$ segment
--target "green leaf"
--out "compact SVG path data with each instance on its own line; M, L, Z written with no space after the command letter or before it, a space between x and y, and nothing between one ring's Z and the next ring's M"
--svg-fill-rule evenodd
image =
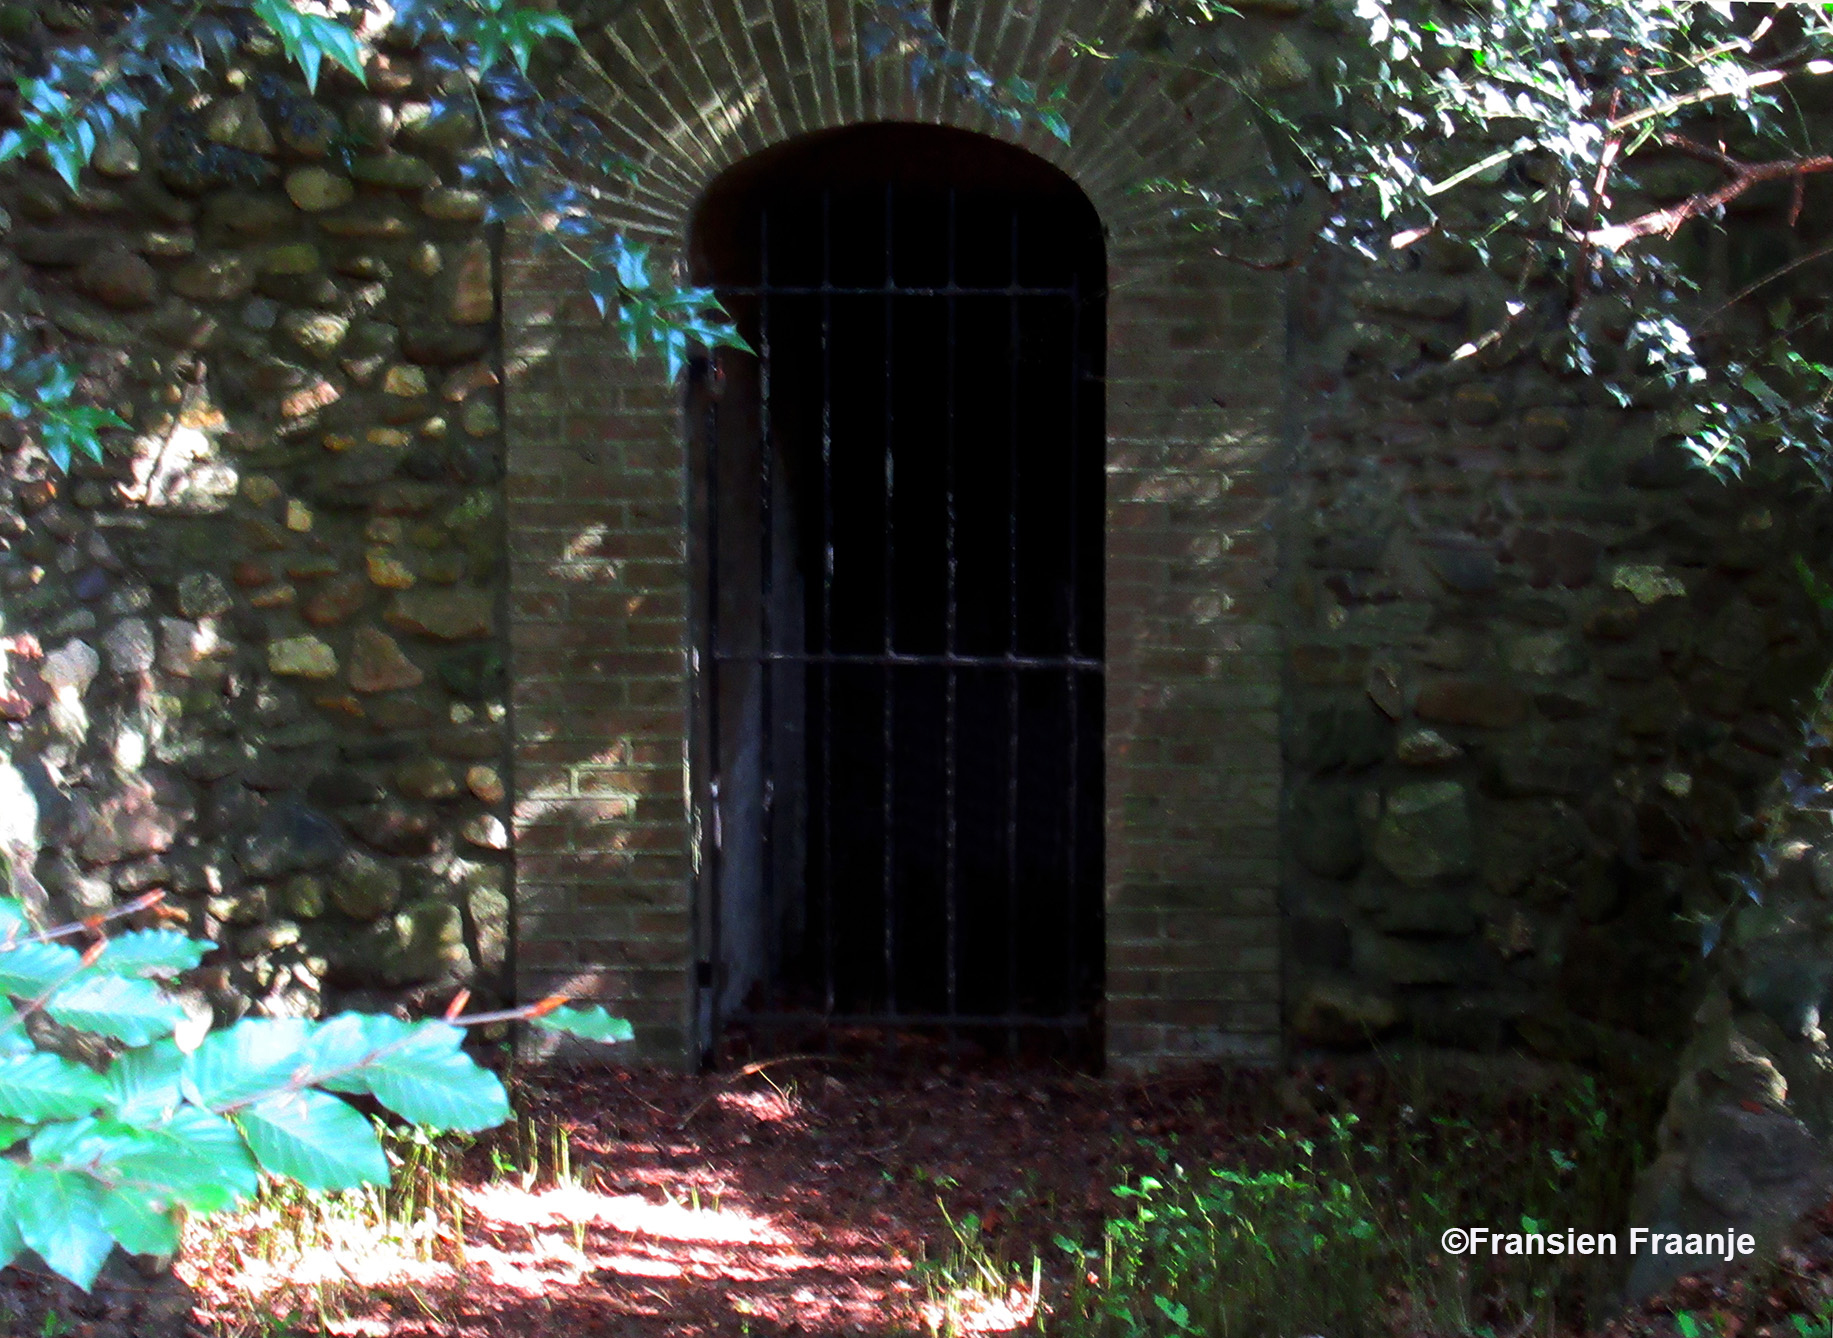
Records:
M586 1008L561 1007L543 1016L533 1019L534 1025L589 1040L612 1043L634 1040L634 1030L628 1020L610 1016L602 1006L594 1005Z
M31 1138L29 1146L30 1160L38 1165L80 1167L97 1159L108 1151L111 1141L102 1122L91 1115L76 1119L43 1125ZM125 1130L127 1126L115 1126L117 1131Z
M388 1016L349 1013L323 1024L312 1040L312 1069L316 1073L334 1069L351 1070L319 1081L331 1090L368 1092L408 1121L443 1129L473 1131L498 1125L509 1117L508 1100L498 1076L481 1067L461 1050L462 1030L438 1021L410 1023Z
M327 56L362 82L366 82L361 48L353 32L333 19L296 10L285 0L254 0L253 8L258 17L279 37L288 57L301 68L310 91L314 91L322 62Z
M8 1119L0 1119L0 1152L9 1149L27 1137L33 1130L33 1125L20 1121Z
M104 1229L130 1253L163 1256L176 1254L179 1242L179 1230L172 1214L173 1204L167 1196L138 1186L124 1185L104 1190L100 1202L100 1219Z
M1189 1328L1189 1312L1186 1306L1171 1301L1161 1295L1154 1295L1153 1299L1156 1306L1179 1331Z
M91 1113L107 1099L107 1089L100 1076L88 1068L52 1053L36 1052L0 1057L0 1114L31 1122L79 1117Z
M18 1021L18 1016L12 1005L4 999L0 999L0 1056L33 1052L36 1048Z
M259 1183L258 1170L239 1131L228 1119L188 1105L180 1107L155 1128L143 1130L137 1143L107 1160L102 1170L112 1181L133 1183L166 1193L197 1211L206 1213L224 1210L255 1193Z
M81 968L81 956L75 949L63 944L27 940L14 942L10 947L0 948L0 993L25 998L35 998L57 984L73 977Z
M131 1124L146 1125L162 1120L184 1100L181 1085L185 1057L169 1037L125 1052L111 1064L104 1076L108 1101L118 1119Z
M188 1100L208 1109L223 1109L283 1086L306 1065L310 1024L300 1019L246 1018L227 1029L207 1035L185 1061L183 1081Z
M23 903L16 898L6 897L0 899L0 940L19 935L30 934L31 927L24 910Z
M10 1264L16 1259L24 1247L17 1223L14 1205L20 1166L11 1160L0 1159L0 1268Z
M350 1189L363 1184L387 1184L388 1165L371 1124L343 1100L309 1088L267 1097L237 1112L236 1120L262 1169L276 1175L287 1176L314 1190Z
M132 1046L145 1045L158 1037L169 1035L184 1018L183 1009L148 980L102 975L86 975L57 991L46 1004L46 1012L64 1025L118 1039Z
M140 976L170 975L194 969L215 945L207 940L196 939L175 930L156 929L127 932L109 940L107 946L93 965L97 971L110 974Z
M24 1244L36 1252L52 1270L87 1291L114 1244L100 1217L100 1190L89 1176L80 1172L45 1169L27 1164L19 1169L11 1208Z

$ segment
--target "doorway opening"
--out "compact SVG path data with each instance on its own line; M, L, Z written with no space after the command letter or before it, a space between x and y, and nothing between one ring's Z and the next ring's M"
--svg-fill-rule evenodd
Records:
M1105 253L1099 216L1070 178L1026 152L983 136L939 127L876 123L799 138L737 166L714 183L695 212L690 240L696 280L716 288L754 352L721 350L692 368L687 405L694 485L695 657L694 801L698 827L699 1030L704 1054L728 1037L768 1031L773 1046L855 1032L932 1032L986 1046L1099 1056L1102 981Z

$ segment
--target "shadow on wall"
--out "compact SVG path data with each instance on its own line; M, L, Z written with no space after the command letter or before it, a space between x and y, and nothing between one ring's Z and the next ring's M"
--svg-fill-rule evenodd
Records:
M223 945L189 983L219 1009L301 1015L325 1006L426 1006L463 982L487 996L508 994L509 892L500 385L495 266L479 196L460 188L452 149L463 136L411 99L412 65L380 58L373 97L328 70L318 102L257 61L202 111L176 113L143 142L106 145L74 195L50 174L27 167L0 184L13 227L0 238L7 306L44 314L101 402L131 421L98 464L79 459L67 476L15 434L0 459L7 738L0 805L14 888L48 915L86 915L153 888L169 893L157 915Z
M1584 382L1562 385L1513 351L1488 368L1420 367L1417 335L1384 353L1369 342L1373 318L1339 332L1358 345L1339 372L1314 373L1288 560L1288 1017L1295 1042L1330 1048L1398 1035L1461 1048L1528 1051L1602 1071L1618 1084L1675 1084L1634 1220L1667 1230L1775 1229L1826 1196L1833 1123L1820 1018L1833 1000L1828 910L1833 908L1833 758L1825 700L1833 659L1833 620L1820 561L1833 537L1833 507L1803 467L1766 460L1732 484L1693 469L1657 410L1590 404ZM1362 315L1382 310L1396 330L1431 327L1385 278L1351 290ZM1706 1260L1647 1256L1631 1286L1642 1294Z
M1821 679L1819 699L1803 725L1804 742L1781 757L1780 773L1763 788L1753 819L1761 829L1749 867L1721 875L1731 905L1698 912L1701 950L1709 950L1704 996L1691 1016L1692 1033L1678 1065L1678 1077L1658 1131L1658 1157L1639 1184L1635 1219L1663 1232L1706 1232L1730 1223L1754 1226L1766 1248L1773 1248L1787 1227L1833 1194L1833 1084L1823 1020L1833 1008L1833 738L1832 676ZM1707 1258L1649 1254L1634 1261L1629 1286L1632 1297L1646 1296L1681 1274L1712 1266ZM1823 617L1833 604L1821 600Z

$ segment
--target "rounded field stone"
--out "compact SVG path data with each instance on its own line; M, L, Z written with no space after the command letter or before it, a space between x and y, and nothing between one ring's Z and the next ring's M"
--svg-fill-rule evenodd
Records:
M459 784L450 767L436 758L421 758L404 764L396 769L393 777L396 788L404 795L410 798L426 800L442 800L456 797L459 792Z
M280 676L294 676L314 679L331 678L339 671L335 653L331 646L316 637L307 635L278 640L268 645L268 660L270 672Z
M1389 794L1371 847L1376 860L1400 881L1415 885L1470 873L1475 869L1474 833L1467 792L1462 784L1452 781L1400 784Z
M386 617L390 624L407 632L440 640L462 640L485 637L493 633L495 625L494 597L490 591L477 589L431 589L423 587L397 593Z
M1488 728L1509 728L1525 720L1529 703L1525 694L1510 686L1465 679L1440 679L1426 684L1421 688L1415 703L1415 712L1421 719L1441 723Z
M361 609L367 600L369 592L367 581L353 575L330 580L307 601L302 610L305 620L315 626L330 626L346 621Z
M355 198L355 186L349 179L317 166L307 166L295 170L286 177L285 186L287 193L297 207L308 212L322 212L341 207Z
M375 628L360 627L353 634L348 675L351 688L360 693L390 692L419 686L425 679L425 673L408 658L393 638Z
M231 593L221 579L213 573L195 572L181 578L177 589L179 610L185 617L195 619L218 616L229 611L233 604Z
M492 806L502 803L506 796L506 788L500 774L490 766L480 764L471 766L466 773L466 785L473 795L481 801Z
M244 297L252 290L254 282L253 268L245 256L219 254L210 256L202 256L180 268L172 277L171 286L178 294L196 301L226 301Z
M329 880L330 900L338 910L354 919L372 921L393 910L399 902L403 879L399 871L373 857L357 851L349 851L332 871Z
M83 292L110 307L125 311L140 310L153 306L159 298L159 279L151 265L139 256L123 250L111 249L97 253L81 266L76 275L77 285Z
M421 211L429 217L438 221L471 223L483 221L488 208L488 197L482 192L463 188L435 187L424 192L420 200Z
M380 188L407 191L422 190L439 185L439 175L428 161L409 154L392 153L359 158L352 164L352 176L361 184Z

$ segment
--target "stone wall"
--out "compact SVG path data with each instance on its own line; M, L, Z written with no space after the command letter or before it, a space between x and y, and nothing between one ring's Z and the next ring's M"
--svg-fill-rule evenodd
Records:
M1523 1046L1550 1057L1659 1073L1690 1026L1707 928L1739 894L1731 881L1775 816L1763 797L1801 737L1815 686L1833 662L1833 638L1793 563L1825 552L1825 495L1799 463L1761 461L1736 483L1700 471L1676 442L1690 423L1656 384L1622 405L1596 381L1564 371L1556 344L1517 333L1507 305L1562 305L1567 294L1543 275L1495 273L1428 239L1381 269L1350 270L1318 261L1295 278L1294 464L1289 481L1281 606L1286 632L1284 870L1290 1040L1294 1047L1360 1045L1382 1037L1489 1050ZM1807 252L1816 235L1787 227L1784 200L1756 199L1732 218L1731 258ZM1630 311L1593 310L1603 358L1625 360ZM1773 294L1815 303L1814 280L1796 278Z
M15 431L0 458L7 741L5 832L17 888L58 915L90 913L152 888L170 893L162 915L225 945L193 982L221 1009L297 1013L337 1004L426 1003L463 979L487 996L508 994L509 889L500 400L493 248L480 226L485 200L460 186L456 161L474 126L429 114L430 79L406 52L377 54L365 89L329 69L315 101L286 73L277 51L253 43L213 96L163 116L140 140L105 143L75 193L36 164L2 181L5 304L44 316L105 403L132 422L97 463L79 459L65 477ZM6 9L9 32L36 41L81 36L84 12L58 5Z

